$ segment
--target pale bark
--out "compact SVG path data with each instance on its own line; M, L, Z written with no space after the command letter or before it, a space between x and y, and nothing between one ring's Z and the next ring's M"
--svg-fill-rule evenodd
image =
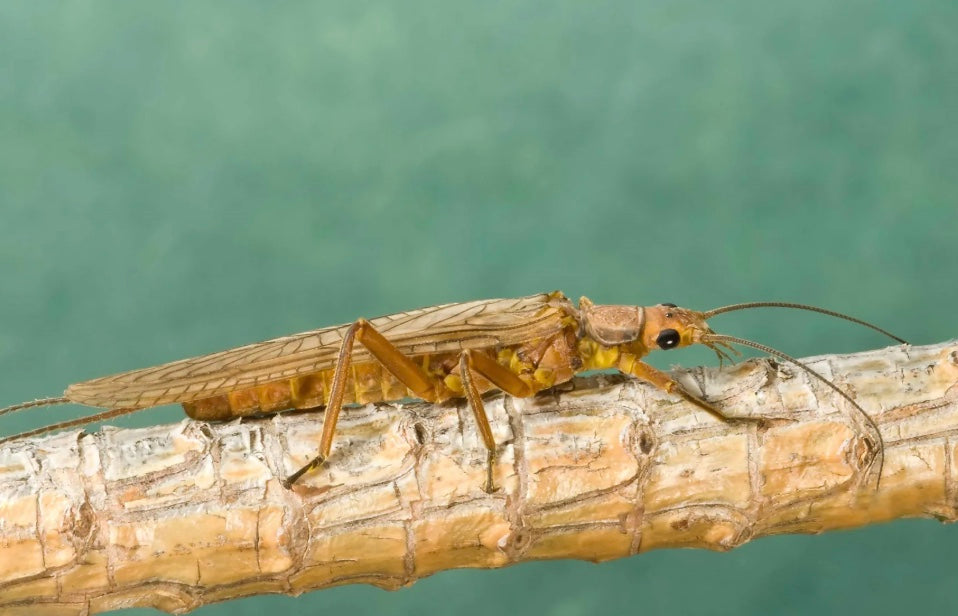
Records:
M637 381L606 377L580 380L564 392L531 399L491 398L487 405L500 448L495 472L500 492L483 493L485 454L469 409L462 406L385 405L346 409L329 466L307 475L291 492L278 481L316 453L322 414L306 413L215 425L192 422L134 430L107 430L82 437L77 431L0 446L0 610L5 614L79 614L138 605L180 613L207 603L262 593L296 594L328 586L361 582L394 589L436 572L453 567L499 567L526 560L564 558L604 561L658 548L680 546L727 550L759 536L783 533L814 533L916 515L955 521L958 429L958 341L923 347L895 347L853 355L816 358L807 361L849 393L878 421L884 441L883 462L874 433L852 405L795 367L755 360L723 369L694 369L681 379L732 415L763 419L724 422Z

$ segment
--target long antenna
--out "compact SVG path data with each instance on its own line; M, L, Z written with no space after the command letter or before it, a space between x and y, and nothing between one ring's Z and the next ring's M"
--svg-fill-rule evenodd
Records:
M702 318L707 319L719 314L750 308L767 307L777 307L811 311L846 320L869 328L893 339L902 344L909 344L905 340L873 324L846 314L809 305L785 302L749 302L745 303L735 304L713 309L702 313Z
M773 348L745 339L727 335L717 334L708 334L703 337L703 342L707 344L713 342L738 344L756 349L792 363L800 367L824 383L845 399L856 408L877 436L879 445L878 470L878 478L880 482L883 469L884 457L884 442L879 427L872 417L854 400L846 393L836 385L816 371L797 359Z

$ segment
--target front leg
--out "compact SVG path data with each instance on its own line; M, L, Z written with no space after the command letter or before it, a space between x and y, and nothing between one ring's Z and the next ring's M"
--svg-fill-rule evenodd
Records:
M620 356L617 367L621 372L650 383L666 393L676 395L706 411L715 417L723 421L728 421L732 419L712 404L688 392L676 381L669 375L640 360L636 356L624 353Z

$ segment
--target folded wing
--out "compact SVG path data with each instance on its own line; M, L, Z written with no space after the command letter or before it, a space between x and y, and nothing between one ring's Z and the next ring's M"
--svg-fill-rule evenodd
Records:
M69 386L64 395L71 401L92 406L145 408L164 404L190 402L254 386L328 369L334 366L348 324L305 332L206 355L86 381ZM573 306L560 292L515 299L484 300L435 306L386 316L369 320L377 329L403 352L411 356L433 353L445 353L470 348L493 348L546 336L561 329ZM352 358L355 363L372 360L368 353L357 345Z

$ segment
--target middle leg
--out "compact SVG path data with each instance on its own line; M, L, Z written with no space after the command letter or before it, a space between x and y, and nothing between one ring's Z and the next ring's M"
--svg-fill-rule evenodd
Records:
M476 419L480 435L487 450L487 477L484 489L488 494L496 491L493 474L493 467L496 456L496 445L489 420L473 377L473 373L481 375L502 391L516 397L527 397L533 394L533 388L515 374L483 353L466 350L460 356L460 375L462 380L464 393Z

